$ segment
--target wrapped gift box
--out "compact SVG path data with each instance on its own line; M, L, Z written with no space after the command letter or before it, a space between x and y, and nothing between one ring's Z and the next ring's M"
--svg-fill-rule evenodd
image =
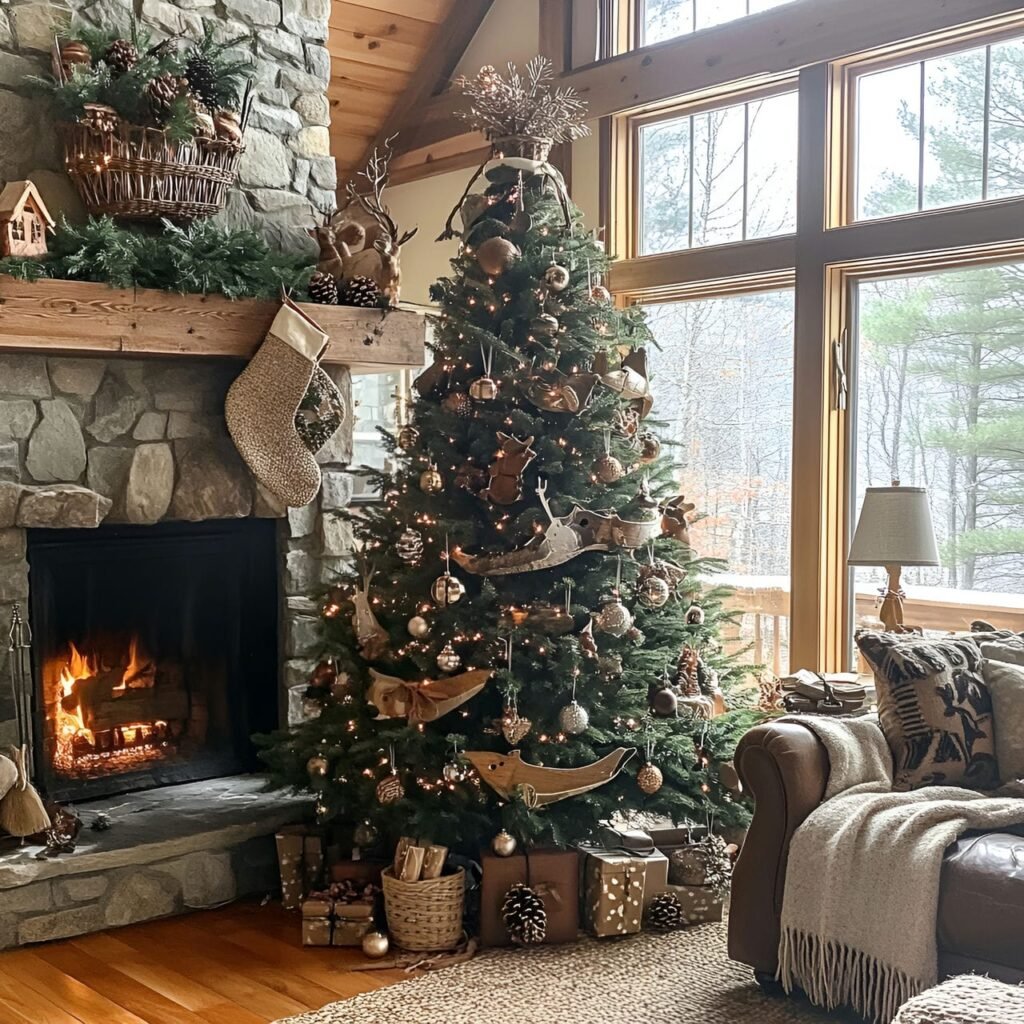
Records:
M657 851L645 856L619 850L588 850L584 868L584 914L587 928L598 937L630 934L640 932L645 911L653 897L666 886L668 863L665 855Z
M680 902L687 926L721 921L723 917L724 898L715 895L711 887L667 884L660 891L674 893Z
M281 881L282 903L285 909L293 910L299 908L305 895L318 886L322 878L324 865L324 840L320 830L301 825L287 827L278 832L275 837Z
M363 938L373 928L373 905L368 903L336 903L332 941L333 946L360 946Z
M328 946L332 944L334 900L314 897L304 899L301 904L302 922L302 941L304 946Z
M517 883L527 884L537 890L544 899L547 921L546 944L576 941L579 930L579 856L576 850L538 850L501 858L489 851L482 852L482 876L480 901L480 939L483 946L508 946L511 942L502 919L501 908L508 890Z

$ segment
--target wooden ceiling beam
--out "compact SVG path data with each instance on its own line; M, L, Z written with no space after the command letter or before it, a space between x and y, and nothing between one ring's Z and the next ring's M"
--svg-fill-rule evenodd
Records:
M416 122L418 113L439 90L443 89L493 4L493 0L457 0L437 30L435 44L431 46L410 79L406 88L356 166L361 168L370 158L375 148L380 147L385 140L399 132L402 126ZM446 136L451 137L454 133L449 131Z

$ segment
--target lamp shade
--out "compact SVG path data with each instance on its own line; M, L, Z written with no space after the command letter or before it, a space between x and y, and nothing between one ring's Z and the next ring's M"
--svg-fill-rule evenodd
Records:
M939 564L938 552L925 488L899 486L867 488L847 562L852 566L931 566Z

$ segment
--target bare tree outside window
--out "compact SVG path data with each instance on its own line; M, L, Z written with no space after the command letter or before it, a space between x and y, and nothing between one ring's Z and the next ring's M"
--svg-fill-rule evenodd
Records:
M642 0L643 8L640 20L641 26L642 45L648 45L746 17L788 3L793 0Z

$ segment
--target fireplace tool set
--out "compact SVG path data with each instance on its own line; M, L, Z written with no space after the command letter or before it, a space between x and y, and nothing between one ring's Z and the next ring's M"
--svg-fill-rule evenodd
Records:
M8 657L14 703L18 743L16 747L9 748L9 757L0 754L0 829L20 838L36 834L50 827L51 821L40 797L30 779L31 710L29 654L31 643L31 633L28 625L22 617L19 605L14 604L8 639Z

